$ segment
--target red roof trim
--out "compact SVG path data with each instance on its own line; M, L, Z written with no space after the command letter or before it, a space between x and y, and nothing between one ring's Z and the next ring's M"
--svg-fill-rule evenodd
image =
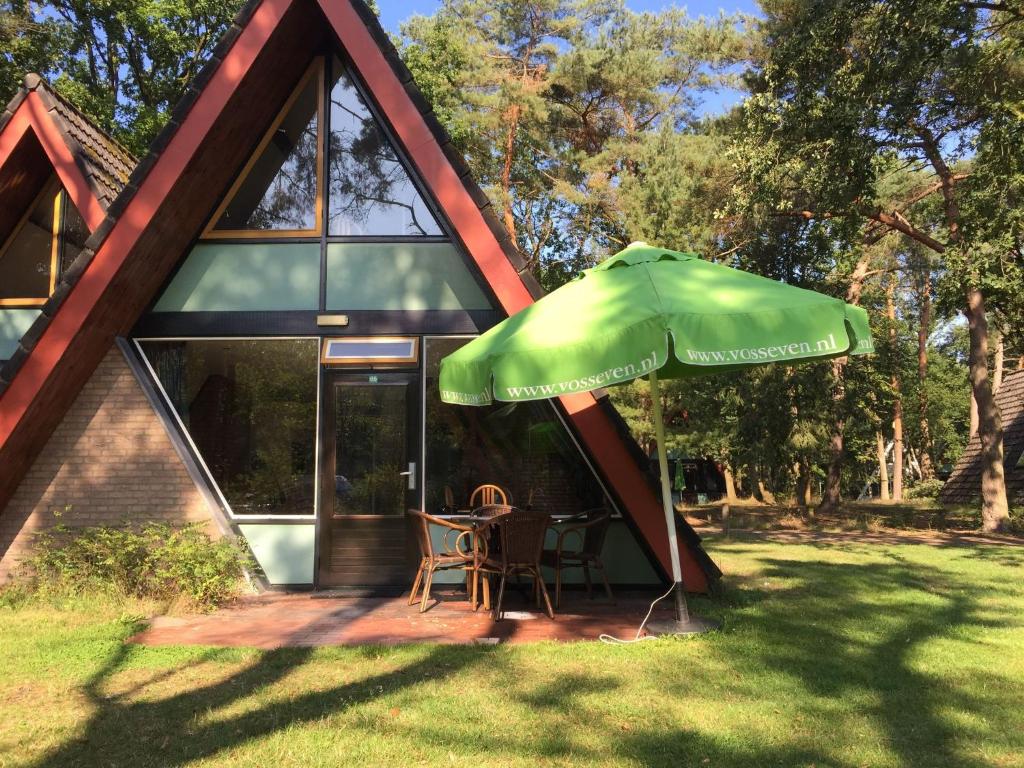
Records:
M35 91L29 91L19 105L11 119L0 133L0 168L4 167L27 132L31 131L39 141L56 174L91 231L96 229L104 219L105 213L88 182L76 163L71 151L43 101Z

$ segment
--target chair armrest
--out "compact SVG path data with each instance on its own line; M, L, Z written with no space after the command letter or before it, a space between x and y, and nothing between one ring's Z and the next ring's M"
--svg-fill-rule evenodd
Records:
M606 512L590 519L585 519L584 516L589 516L590 512L584 512L567 519L570 522L574 520L584 518L584 522L575 523L562 528L559 533L556 545L556 551L560 554L564 552L578 553L583 551L582 547L584 543L585 531L590 528L600 524L606 524L610 514ZM563 550L564 541L571 535L578 536L580 549L574 550Z

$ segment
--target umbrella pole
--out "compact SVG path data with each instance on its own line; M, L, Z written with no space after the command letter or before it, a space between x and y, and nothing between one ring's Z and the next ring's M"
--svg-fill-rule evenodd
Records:
M657 445L662 501L668 536L675 602L675 619L670 621L652 621L647 624L649 633L658 635L671 634L696 634L716 629L720 626L718 622L689 615L680 562L675 514L671 493L663 412L660 396L660 386L656 371L651 371L649 378L656 441Z
M676 522L671 493L664 422L659 380L656 371L651 371L649 378L659 469L662 501L668 535L673 580L674 584L676 621L685 622L689 621L689 615L682 575L679 555Z

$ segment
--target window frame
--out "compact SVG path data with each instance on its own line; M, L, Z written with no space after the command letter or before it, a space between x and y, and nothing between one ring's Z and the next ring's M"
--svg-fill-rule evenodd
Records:
M344 336L323 336L321 348L321 365L332 370L348 368L389 368L418 366L420 359L421 339L419 335L401 336ZM410 343L410 354L406 356L385 356L338 358L329 356L330 344L341 342L351 342L365 344L381 344Z
M160 343L168 342L255 341L320 341L320 337L299 335L274 335L270 336L187 336L165 337L134 337L130 341L149 378L150 383L158 394L165 413L175 426L178 437L183 440L192 459L198 467L206 487L214 496L231 524L313 524L317 522L320 502L320 491L319 487L322 440L320 425L322 416L322 366L316 365L316 406L315 410L313 510L309 515L256 514L236 513L209 467L181 416L177 411L142 345L147 342Z
M48 180L23 214L0 248L0 264L18 236L23 230L32 214L40 204L52 195L53 212L51 230L49 283L47 296L27 298L20 297L8 298L0 298L0 308L37 308L45 305L54 292L58 278L62 238L65 191L58 178L54 176Z
M317 54L265 133L211 217L200 237L201 240L221 240L226 239L245 240L279 238L320 238L323 232L324 194L324 178L325 132L326 128L324 91L326 87L325 57ZM215 229L218 223L259 160L294 104L314 77L317 84L317 147L316 170L315 227L311 229L281 230L277 229L245 230Z

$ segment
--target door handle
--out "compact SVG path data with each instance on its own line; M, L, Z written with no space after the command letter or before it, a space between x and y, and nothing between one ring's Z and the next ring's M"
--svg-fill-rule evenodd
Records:
M409 462L408 467L408 471L400 472L399 475L408 478L408 490L416 490L416 474L417 466L416 462Z

